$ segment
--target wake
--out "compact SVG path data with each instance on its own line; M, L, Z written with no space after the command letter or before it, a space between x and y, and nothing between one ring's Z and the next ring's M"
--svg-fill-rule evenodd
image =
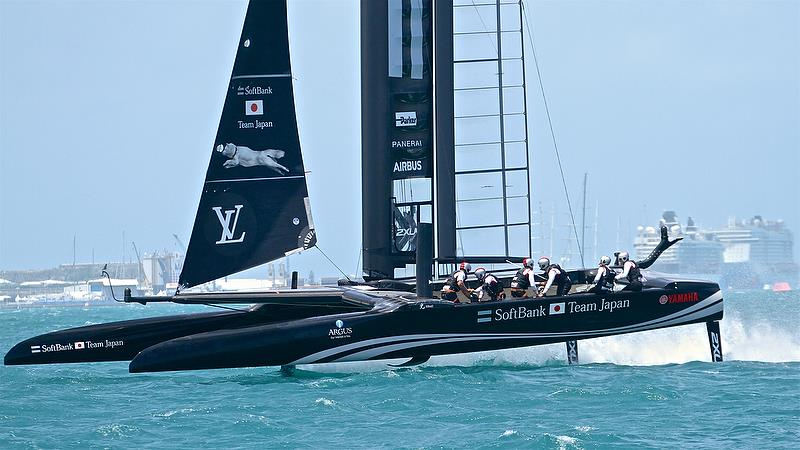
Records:
M580 364L603 363L628 366L646 366L687 363L694 361L710 362L710 350L704 323L654 330L624 335L583 340L579 341ZM744 322L737 312L727 312L721 323L723 354L724 361L800 362L800 332L797 328L785 329L765 320ZM470 366L550 366L567 364L565 343L539 346L433 357L421 367ZM371 372L392 369L387 363L401 362L406 360L387 360L381 361L304 365L302 369L328 373L353 372Z

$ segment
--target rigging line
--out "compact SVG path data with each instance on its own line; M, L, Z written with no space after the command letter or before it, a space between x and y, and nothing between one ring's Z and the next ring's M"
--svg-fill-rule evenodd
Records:
M528 36L530 43L538 80L543 99L543 102L549 126L563 186L569 210L576 242L581 260L581 265L585 268L584 257L584 253L578 236L576 224L563 169L559 152L546 96L541 75L535 48L534 36L530 26L530 22L525 5L525 1L521 0L521 4L522 10L525 17L525 25L528 32Z
M352 282L352 281L346 273L328 257L325 253L319 246L315 244L314 247L318 249L329 262L338 270L339 270L348 281Z
M363 239L359 247L358 257L357 266L355 272L356 276L358 276L360 267L361 267L361 263L363 254Z
M101 272L101 276L105 276L108 280L110 289L112 296L112 297L115 302L124 303L124 300L118 300L115 296L114 292L113 287L109 273L107 272L107 268L108 264L105 264Z
M495 51L499 58L500 53L494 40L492 40L492 34L493 32L489 30L478 8L479 5L475 4L475 0L472 0L472 4L479 19L483 27L487 34L486 35L493 47ZM482 6L494 6L496 5L490 4L483 4ZM493 58L489 60L494 60Z

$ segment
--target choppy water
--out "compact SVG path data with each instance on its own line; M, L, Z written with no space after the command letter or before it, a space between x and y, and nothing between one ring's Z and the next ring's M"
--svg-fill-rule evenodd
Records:
M468 355L436 357L423 366L397 370L378 362L304 366L288 377L274 368L260 368L160 374L128 374L127 363L101 363L53 366L0 367L0 448L262 448L266 447L359 448L394 447L407 448L498 447L559 448L650 447L800 448L800 294L751 293L727 295L722 331L725 363L711 364L704 324L580 342L581 366L566 366L563 344ZM4 353L17 341L43 332L80 325L198 309L185 307L128 305L121 307L0 310L0 352Z

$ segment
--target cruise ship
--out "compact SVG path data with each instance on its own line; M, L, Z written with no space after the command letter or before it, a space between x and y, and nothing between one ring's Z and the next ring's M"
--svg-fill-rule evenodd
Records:
M722 287L737 289L752 289L767 288L775 290L785 290L796 288L799 280L797 264L793 261L793 237L782 221L768 221L757 215L747 220L730 219L726 227L715 229L701 229L696 226L692 218L688 217L685 229L679 222L677 214L673 211L665 211L660 222L668 227L671 238L684 237L683 241L665 252L654 266L653 270L670 274L691 275L719 282ZM659 241L658 227L638 226L634 244L637 260L646 257Z
M750 219L739 221L734 218L729 220L727 227L712 231L713 237L724 245L723 259L724 263L722 277L723 285L735 288L755 288L760 287L777 289L797 288L798 278L798 267L793 258L793 236L790 230L786 228L782 220L772 221L766 220L757 215Z
M637 261L645 259L660 241L659 229L663 225L667 226L671 239L683 238L682 242L666 250L652 267L652 270L669 274L690 275L715 281L720 281L723 272L724 245L711 234L698 228L691 217L688 217L686 227L681 226L677 214L673 211L664 211L658 227L648 226L637 226L637 234L633 244Z

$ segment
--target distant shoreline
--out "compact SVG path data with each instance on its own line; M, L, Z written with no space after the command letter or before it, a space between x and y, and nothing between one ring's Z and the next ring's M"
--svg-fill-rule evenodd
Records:
M14 302L0 303L0 310L12 310L38 308L61 307L87 307L85 308L94 307L121 306L123 303L112 301L92 301L88 302L70 301L66 301L62 302L42 302L20 303Z

